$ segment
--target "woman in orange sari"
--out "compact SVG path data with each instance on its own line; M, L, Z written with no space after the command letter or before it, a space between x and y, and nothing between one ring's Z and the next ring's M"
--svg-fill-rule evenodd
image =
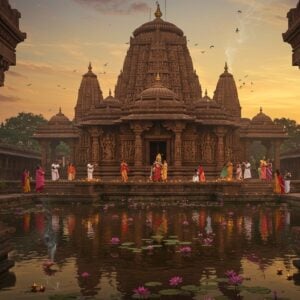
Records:
M75 166L71 163L69 163L67 171L68 175L68 180L72 181L73 180L75 179L76 171Z
M274 183L274 193L279 194L284 194L285 190L284 185L284 181L282 176L281 175L279 170L276 170L275 174Z
M126 183L127 181L128 183L128 175L129 169L127 164L123 159L122 163L121 161L120 170L122 182Z
M204 182L206 181L205 174L203 167L200 165L199 164L198 170L199 182Z

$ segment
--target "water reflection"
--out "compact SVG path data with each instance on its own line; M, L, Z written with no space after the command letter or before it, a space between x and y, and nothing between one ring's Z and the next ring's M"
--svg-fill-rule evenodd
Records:
M11 214L4 214L5 222L17 228L14 238L18 268L13 269L18 280L17 282L10 281L13 287L6 295L12 296L27 289L28 282L21 278L23 273L32 274L30 280L34 281L43 276L43 268L38 268L46 258L56 263L55 267L45 274L54 278L52 288L61 291L80 291L82 295L95 296L105 299L112 295L126 299L131 297L133 289L146 282L155 281L167 283L170 277L178 275L184 278L185 284L198 284L200 278L223 277L226 271L232 269L251 278L251 284L268 286L272 291L280 288L293 296L300 295L299 291L288 291L288 287L299 284L299 276L291 262L296 257L290 230L293 225L293 212L284 206L271 206L257 205L214 207L161 207L133 204L128 208L111 205L93 207L89 205L48 207L44 208L38 207L24 211L22 217ZM191 242L191 255L182 255L177 248L164 247L151 251L126 251L110 244L112 237L119 237L122 242L133 242L136 249L148 245L144 239L149 239L153 236L176 236L179 241ZM294 282L288 282L282 277L276 276L277 268L282 268L287 272L295 273ZM88 273L90 277L84 278L82 273Z

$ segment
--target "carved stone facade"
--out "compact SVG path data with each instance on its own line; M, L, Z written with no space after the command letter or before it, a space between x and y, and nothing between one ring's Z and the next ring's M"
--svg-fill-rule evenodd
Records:
M115 98L110 93L107 98L103 99L99 82L90 65L82 80L75 109L75 118L72 126L61 117L61 128L66 127L64 138L70 137L76 147L74 161L80 174L85 175L87 162L91 162L97 165L94 174L103 180L116 179L119 175L119 166L122 159L126 160L129 165L131 176L147 179L150 173L150 166L159 152L168 163L170 178L191 178L194 170L199 164L203 165L208 176L216 176L226 161L231 160L235 162L247 158L244 145L257 138L274 138L279 141L285 138L284 130L275 126L272 122L267 124L267 130L264 135L264 125L254 125L260 122L259 116L252 122L241 119L241 109L234 77L230 74L226 63L224 71L220 76L213 99L209 98L206 91L203 98L200 83L193 66L187 45L187 40L182 31L176 26L163 20L159 5L154 20L143 25L134 31L121 73L119 76L115 90ZM55 136L59 136L59 130L48 124L49 142L51 138L50 131ZM47 136L43 130L37 132L36 137L41 140Z
M26 36L27 35L19 30L19 19L21 15L18 10L12 9L8 1L9 0L0 0L0 86L4 86L4 72L8 70L10 65L16 65L16 56L15 51L17 44L25 40Z
M293 63L294 66L298 66L300 69L300 2L299 0L297 7L290 10L287 15L288 21L288 29L283 35L283 40L291 45L293 49L293 55L292 59Z

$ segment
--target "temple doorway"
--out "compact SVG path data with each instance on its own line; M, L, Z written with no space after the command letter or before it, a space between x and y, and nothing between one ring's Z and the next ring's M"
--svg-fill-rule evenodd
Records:
M162 157L162 161L165 159L167 159L167 142L163 141L151 141L150 144L150 154L149 152L150 158L149 156L151 165L155 160L158 153L160 153Z

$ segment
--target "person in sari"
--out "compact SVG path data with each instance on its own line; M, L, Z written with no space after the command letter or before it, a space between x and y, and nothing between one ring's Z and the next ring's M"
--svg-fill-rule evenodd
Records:
M229 161L227 164L227 175L226 179L229 181L232 181L233 177L233 164Z
M221 180L225 180L227 177L227 165L226 162L223 166L223 167L220 174L220 178Z
M272 181L273 175L272 164L270 160L268 160L266 170L266 177L267 181Z
M243 177L242 174L242 167L240 163L239 162L236 166L236 180L241 181Z
M243 163L244 167L245 167L244 172L244 179L250 179L252 178L251 171L251 165L249 161L247 161Z
M122 182L126 183L127 181L128 183L128 174L129 170L128 165L123 159L120 166L120 170Z
M285 170L284 179L284 184L285 188L284 189L286 194L290 193L290 184L292 176L290 172L288 171L290 170Z
M23 193L29 193L31 191L30 184L30 175L28 170L26 169L25 168L22 174L22 185Z
M60 176L59 175L59 170L60 166L57 162L53 162L55 163L52 163L51 168L51 175L52 181L56 181L59 180Z
M68 180L71 181L75 179L76 174L76 170L75 166L71 163L69 163L67 171L68 175Z
M87 177L88 181L92 181L93 179L94 165L90 163L88 163L87 166Z
M155 161L153 167L152 178L153 182L157 182L161 181L162 165L159 161Z
M275 174L274 183L274 193L279 194L284 194L285 190L284 181L281 175L279 170L276 170Z
M267 164L265 160L264 159L260 161L260 179L262 180L266 180L267 178Z
M163 182L167 182L168 176L168 165L166 160L164 160L162 167L162 169L161 178Z
M192 180L194 182L199 182L199 176L197 168L196 170L195 168L194 173Z
M37 166L36 171L36 179L35 177L36 183L36 192L40 192L39 193L43 191L45 183L45 173L41 166Z
M199 182L205 182L206 180L205 173L203 167L200 165L199 164L198 170Z

